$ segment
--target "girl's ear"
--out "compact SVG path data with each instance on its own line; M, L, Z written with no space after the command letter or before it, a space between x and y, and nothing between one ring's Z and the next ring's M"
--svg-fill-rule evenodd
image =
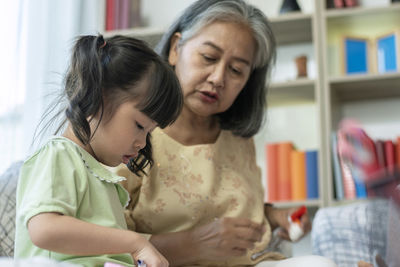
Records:
M178 58L178 43L181 37L181 33L177 32L175 32L170 41L170 48L168 57L168 61L171 66L175 66L177 62Z

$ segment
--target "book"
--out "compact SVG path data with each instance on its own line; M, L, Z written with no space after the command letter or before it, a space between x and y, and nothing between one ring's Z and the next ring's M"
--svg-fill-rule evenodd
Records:
M305 152L306 185L306 195L307 199L314 199L319 198L319 192L318 187L319 189L318 176L319 178L318 171L318 151L316 150L309 150Z
M358 1L356 0L344 0L346 7L354 7L358 6Z
M336 199L339 200L345 199L344 198L343 184L342 177L342 173L338 155L337 144L337 136L335 132L334 131L331 135L332 156L333 170L333 174L335 187Z
M131 0L121 0L121 2L119 6L120 10L119 15L120 20L119 27L121 29L127 29L130 27L130 23L131 5Z
M384 150L384 142L380 141L374 142L362 128L358 122L347 118L340 123L340 128L338 132L338 151L340 162L342 169L342 175L345 194L350 193L352 197L354 193L351 185L350 189L346 188L345 181L349 185L352 177L354 184L356 197L365 197L371 193L366 184L383 176L380 171L385 169ZM351 190L351 192L346 192L346 189Z
M395 165L395 148L393 143L392 140L385 140L384 143L384 150L386 162L386 167L387 171L389 174L393 174L394 173Z
M348 199L352 199L356 198L356 190L354 180L352 174L351 166L349 162L346 158L346 152L347 142L346 137L344 132L340 131L338 131L337 135L337 139L338 145L337 145L339 161L341 168L342 174L342 178L344 193L345 198Z
M291 153L291 176L290 174L291 182L291 199L294 200L305 200L306 198L306 166L305 157L305 153L304 151L292 150Z
M399 169L400 167L400 137L397 137L397 141L395 150L396 152L396 164Z
M291 200L291 177L290 179L291 169L290 163L291 157L291 151L293 150L293 146L291 142L282 142L278 144L278 170L279 168L278 175L278 196L279 200L283 201L287 201Z
M121 0L114 0L114 29L119 30L117 29L121 29L120 20L121 22L121 16L120 12Z
M344 6L344 0L333 0L334 6L336 8L343 8Z
M130 26L133 27L138 27L142 26L142 22L141 7L141 0L131 0L131 19Z
M266 189L267 195L266 202L270 202L277 201L279 200L278 191L278 162L277 164L278 157L277 153L278 149L278 144L274 143L270 143L272 144L267 144L265 145L266 167L266 174L267 172L266 181Z
M384 141L382 140L376 140L375 142L375 146L377 157L377 161L379 168L379 169L383 169L387 166L386 163L385 152L385 148Z
M356 197L359 198L366 198L367 196L367 191L366 186L363 180L359 177L357 177L357 175L358 174L352 173L352 178L353 176L356 192Z
M116 30L115 20L115 0L106 0L106 26L105 24L106 31Z

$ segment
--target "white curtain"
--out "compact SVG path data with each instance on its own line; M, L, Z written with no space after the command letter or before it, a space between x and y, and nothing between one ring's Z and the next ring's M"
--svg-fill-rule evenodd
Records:
M83 34L96 34L103 31L104 13L104 0L14 0L2 2L2 16L0 16L0 50L2 54L0 68L0 174L13 162L25 158L34 150L31 146L33 135L43 113L53 100L54 96L61 90L63 76L68 64L70 50L76 36Z

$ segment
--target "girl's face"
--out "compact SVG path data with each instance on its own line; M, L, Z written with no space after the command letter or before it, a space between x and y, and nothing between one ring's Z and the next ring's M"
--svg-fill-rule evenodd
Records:
M184 98L184 106L192 112L201 116L209 116L226 111L232 104L245 85L250 75L255 54L256 47L256 43L249 29L245 26L237 23L219 22L215 22L205 27L196 35L181 46L177 45L181 35L177 32L171 40L171 47L169 55L169 63L175 67L175 71L182 87Z
M109 120L106 118L102 120L90 143L92 149L98 161L109 166L116 166L122 163L127 164L130 158L135 158L138 154L139 150L145 147L146 143L146 137L157 125L155 122L136 108L137 101L130 101L122 103L117 109ZM91 124L96 126L97 122L96 119L94 119ZM92 127L92 133L95 128L96 127Z

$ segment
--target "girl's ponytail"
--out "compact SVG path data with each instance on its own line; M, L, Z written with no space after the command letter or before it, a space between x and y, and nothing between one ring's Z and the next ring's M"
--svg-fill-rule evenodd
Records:
M90 129L89 123L87 119L95 115L100 111L100 120L103 115L104 109L104 105L102 95L102 83L104 75L104 71L108 62L107 50L108 48L102 35L97 36L83 36L78 39L73 49L70 66L65 79L65 88L69 104L66 110L66 117L71 123L74 133L83 144L87 144L93 134Z

